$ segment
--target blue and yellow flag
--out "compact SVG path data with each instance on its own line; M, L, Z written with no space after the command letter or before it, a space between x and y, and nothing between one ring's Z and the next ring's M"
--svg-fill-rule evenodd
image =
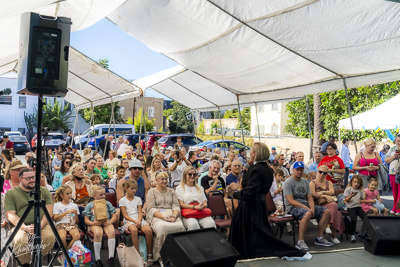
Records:
M344 130L345 128L345 126L343 124L342 127L339 129Z
M399 128L398 125L397 125L394 130L394 132L398 133L399 132Z
M361 131L365 131L366 130L364 126L362 126L361 129Z
M374 132L378 133L380 130L380 126L377 126L374 130Z

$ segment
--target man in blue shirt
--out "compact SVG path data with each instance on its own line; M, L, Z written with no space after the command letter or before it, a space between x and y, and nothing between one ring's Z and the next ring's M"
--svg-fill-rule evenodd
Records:
M318 165L320 162L322 158L322 153L318 151L314 153L314 162L309 165L308 167L309 169L310 181L314 180L316 177L316 176Z
M275 161L276 154L277 156L276 148L274 147L271 148L271 153L269 159L269 160L271 163L274 159Z
M344 186L346 187L348 183L349 172L350 164L351 161L349 149L348 147L349 143L349 139L345 138L344 137L342 144L343 142L343 147L342 147L340 156L344 163L345 167L344 182Z

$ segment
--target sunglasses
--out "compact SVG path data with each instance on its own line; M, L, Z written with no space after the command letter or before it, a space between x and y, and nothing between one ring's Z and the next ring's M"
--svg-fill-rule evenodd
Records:
M329 173L327 172L319 171L318 170L319 174L327 175Z
M197 175L194 173L188 173L188 176L193 177Z
M71 162L69 161L65 161L66 164L69 164Z
M136 167L132 167L131 169L136 170L142 170L143 168Z

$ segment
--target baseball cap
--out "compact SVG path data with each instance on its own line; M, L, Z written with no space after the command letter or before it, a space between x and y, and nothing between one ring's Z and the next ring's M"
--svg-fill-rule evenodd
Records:
M166 149L167 150L171 150L169 151L173 150L173 147L172 146L168 146Z
M304 168L305 167L303 162L295 162L293 165L293 169L302 168Z
M134 167L143 169L143 167L141 161L137 159L134 160L130 162L128 170L129 169L134 168Z
M272 147L271 150L276 150L276 147Z
M272 160L271 163L271 165L279 165L278 161L276 160Z
M73 149L77 149L77 146L72 146Z

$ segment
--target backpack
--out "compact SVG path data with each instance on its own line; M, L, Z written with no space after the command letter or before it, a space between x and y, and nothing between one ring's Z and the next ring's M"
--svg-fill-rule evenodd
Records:
M345 198L343 193L342 193L338 195L337 198L337 202L339 210L347 210L346 204L345 202Z

